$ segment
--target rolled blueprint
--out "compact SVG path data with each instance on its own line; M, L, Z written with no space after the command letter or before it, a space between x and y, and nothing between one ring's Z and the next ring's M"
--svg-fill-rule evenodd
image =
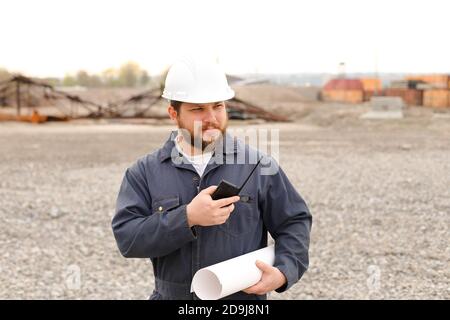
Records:
M247 288L257 283L261 278L262 272L255 264L257 259L273 266L275 257L274 248L274 244L265 248L254 251L204 268L197 271L193 278L191 286L191 292L195 292L198 297L203 300L216 300L227 296Z

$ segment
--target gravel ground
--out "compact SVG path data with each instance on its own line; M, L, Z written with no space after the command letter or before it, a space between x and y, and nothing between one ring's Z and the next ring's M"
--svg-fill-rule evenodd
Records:
M280 129L280 164L310 206L314 218L310 256L310 269L292 289L282 294L271 293L270 299L450 299L450 251L449 247L450 201L450 117L419 121L406 119L384 122L340 121L324 126L298 122L286 124L260 124L255 127ZM117 250L110 226L117 192L125 168L140 156L157 148L165 141L172 127L165 125L156 126L118 124L78 123L34 125L15 123L0 123L0 244L2 251L0 270L0 299L146 299L153 288L151 265L147 259L124 259Z

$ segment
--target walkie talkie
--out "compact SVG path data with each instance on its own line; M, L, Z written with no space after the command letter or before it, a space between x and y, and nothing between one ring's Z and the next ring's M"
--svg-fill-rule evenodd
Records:
M213 200L217 200L220 199L234 196L238 195L245 185L255 170L262 159L262 157L261 157L256 164L244 182L240 187L235 186L235 185L225 180L222 180L219 184L217 188L213 193L211 196Z

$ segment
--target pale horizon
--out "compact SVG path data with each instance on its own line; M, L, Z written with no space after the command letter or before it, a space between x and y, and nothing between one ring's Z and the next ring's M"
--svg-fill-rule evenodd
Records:
M219 61L228 74L273 73L277 74L300 73L338 73L338 64L345 61L346 73L450 73L450 46L447 39L447 17L450 7L445 1L434 0L424 1L366 1L346 0L338 2L322 0L314 1L190 1L157 1L145 2L136 0L94 1L15 0L3 2L4 15L0 21L0 68L36 77L63 77L81 70L97 74L108 68L118 68L127 61L135 61L152 76L159 74L185 53L199 52Z

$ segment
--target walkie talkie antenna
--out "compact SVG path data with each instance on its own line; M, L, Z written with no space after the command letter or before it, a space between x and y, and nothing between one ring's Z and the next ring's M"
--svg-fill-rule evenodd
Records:
M263 156L261 156L261 157L256 164L250 173L247 177L246 179L239 189L239 193L241 191L246 184L249 179L252 175L255 170L263 158Z

